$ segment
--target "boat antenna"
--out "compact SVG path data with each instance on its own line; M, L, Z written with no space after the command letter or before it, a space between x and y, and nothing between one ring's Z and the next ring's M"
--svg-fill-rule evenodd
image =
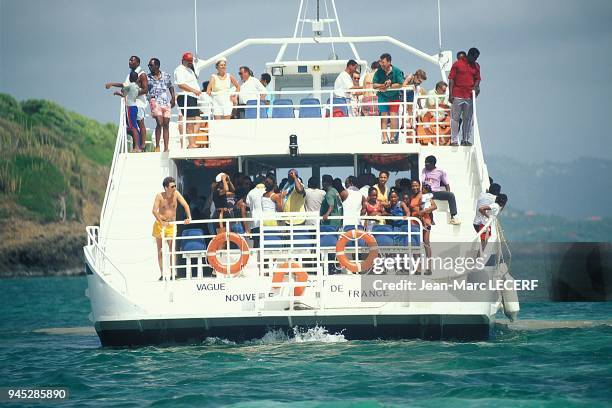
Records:
M442 40L441 21L441 11L440 0L437 0L437 5L438 25L438 40L439 52L439 56L441 56L442 52Z
M336 7L335 0L331 0L331 2L334 14L336 24L339 36L343 38L343 35L339 18ZM356 60L359 61L360 57L355 46L353 42L349 42L349 45L351 49L352 50Z
M327 0L324 0L325 11L326 15L326 20L330 21L329 20L329 13L327 4ZM332 54L330 55L335 56L337 57L333 59L338 59L335 50L335 45L333 41L331 43ZM332 26L331 22L328 22L329 32L329 37L333 37L333 33Z
M195 46L195 54L197 57L198 53L198 40L197 11L197 0L194 0L194 26Z

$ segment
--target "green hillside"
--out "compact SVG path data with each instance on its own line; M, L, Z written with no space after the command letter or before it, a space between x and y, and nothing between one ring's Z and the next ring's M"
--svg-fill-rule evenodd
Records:
M64 251L84 242L84 225L97 223L105 189L108 167L112 159L117 127L109 123L104 125L73 112L67 110L52 102L41 100L30 100L19 102L7 94L0 94L0 272L4 273L15 265L61 268L72 265L73 261L63 264L46 263L48 256L31 251L53 251L60 248ZM76 244L66 248L68 241ZM66 259L75 257L71 253Z
M98 203L103 198L106 168L112 158L116 127L110 124L104 125L80 115L66 110L52 102L40 100L17 101L9 95L0 94L0 206L4 211L16 204L20 212L25 211L29 219L43 222L64 221L91 221L91 214L86 214L86 207L89 202Z

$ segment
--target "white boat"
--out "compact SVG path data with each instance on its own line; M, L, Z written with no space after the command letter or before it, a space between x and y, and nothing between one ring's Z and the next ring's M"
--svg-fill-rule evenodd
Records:
M413 259L423 253L422 224L418 218L382 217L400 228L363 231L360 226L373 217L359 217L357 229L334 231L325 226L317 213L277 213L278 226L263 226L258 234L232 235L241 248L229 247L229 233L221 233L213 246L209 226L219 220L195 219L187 226L180 220L173 254L164 243L163 281L160 281L155 245L151 235L153 199L164 177L173 176L183 194L195 186L206 195L217 173L239 171L251 176L272 170L294 168L319 178L323 168L330 174L351 168L354 175L381 169L409 171L412 177L417 177L427 155L433 155L449 175L462 224L450 225L447 202L438 200L431 235L435 254L435 243L447 243L457 255L478 253L486 258L486 266L460 273L434 269L432 275L405 275L415 283L476 282L493 277L509 279L503 255L501 230L496 223L484 250L470 222L473 217L478 196L489 187L489 178L481 147L477 116L474 108L474 146L447 146L448 136L440 105L428 110L420 106L421 99L400 102L398 144L383 143L379 116L352 116L350 100L334 100L333 83L348 61L336 59L305 60L285 58L287 47L313 45L325 51L332 44L348 44L364 74L369 68L356 49L360 43L379 42L381 53L389 44L424 61L445 81L452 62L452 52L443 50L432 56L389 36L343 37L333 0L333 17L308 19L302 1L292 38L255 38L245 40L204 61L207 67L249 45L280 47L276 60L265 65L265 71L271 75L274 101L270 107L257 100L243 119L217 120L202 118L198 121L197 148L186 149L188 135L178 131L184 123L172 120L169 153L130 153L125 124L125 107L122 102L116 145L99 225L87 227L88 242L84 249L92 321L103 346L116 346L173 343L198 343L210 336L241 341L260 337L270 330L323 326L331 333L342 333L346 339L404 338L449 339L488 339L497 313L503 306L503 292L498 290L476 300L442 289L435 299L420 298L406 291L397 299L385 291L366 286L379 276L372 269L373 258L390 258L404 254ZM517 314L518 302L513 291L505 296L507 312ZM297 35L308 24L312 24L313 36ZM335 25L337 36L323 36L323 30ZM226 231L241 219L225 219ZM354 260L354 252L371 256L368 260ZM338 246L340 241L350 242L345 249ZM258 238L262 245L256 248L253 238ZM289 100L290 105L280 104L278 100ZM413 88L401 89L404 95ZM247 217L249 223L260 220ZM178 261L170 265L171 256Z

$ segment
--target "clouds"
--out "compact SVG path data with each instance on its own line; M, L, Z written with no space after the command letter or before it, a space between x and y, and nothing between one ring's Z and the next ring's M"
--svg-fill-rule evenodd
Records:
M568 160L580 155L610 158L610 153L611 132L603 125L603 119L609 116L608 95L612 95L612 82L608 79L612 66L612 1L517 0L513 1L442 0L443 47L455 51L475 45L481 50L482 94L479 100L479 121L487 152L534 160L539 157ZM19 98L43 98L55 100L71 109L103 121L116 121L117 103L103 88L102 83L124 79L129 55L136 54L144 60L156 55L162 62L162 69L173 71L183 51L194 49L192 0L169 2L160 0L134 1L0 0L0 89ZM238 1L218 3L200 0L198 4L199 45L203 56L210 56L247 37L286 36L291 35L298 6L298 1L268 1L261 3ZM364 1L336 0L345 35L389 34L430 54L437 51L436 5L434 0L386 1L383 6ZM435 68L399 51L376 45L359 45L361 57L371 60L384 51L391 51L396 65L409 72L422 67L434 74ZM277 48L253 47L230 57L230 71L245 63L259 73L266 62L273 60ZM341 57L349 57L348 48L337 47ZM331 50L326 47L319 56L327 56ZM435 75L430 75L429 88L435 83ZM314 52L304 49L305 56L313 56ZM294 58L294 47L286 55Z

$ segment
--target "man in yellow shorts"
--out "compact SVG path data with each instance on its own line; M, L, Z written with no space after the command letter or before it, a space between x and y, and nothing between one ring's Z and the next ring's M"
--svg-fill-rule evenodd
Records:
M182 205L186 214L185 224L189 224L191 220L191 215L189 207L182 195L176 189L176 180L172 177L166 177L163 181L163 185L164 191L156 195L152 212L156 220L153 226L152 236L156 239L158 260L161 275L160 280L163 280L162 255L162 236L166 238L174 238L175 234L175 225L170 223L176 220L176 211L178 203ZM170 252L172 252L174 244L174 239L167 240ZM170 279L176 274L171 268ZM170 267L174 264L171 256Z

